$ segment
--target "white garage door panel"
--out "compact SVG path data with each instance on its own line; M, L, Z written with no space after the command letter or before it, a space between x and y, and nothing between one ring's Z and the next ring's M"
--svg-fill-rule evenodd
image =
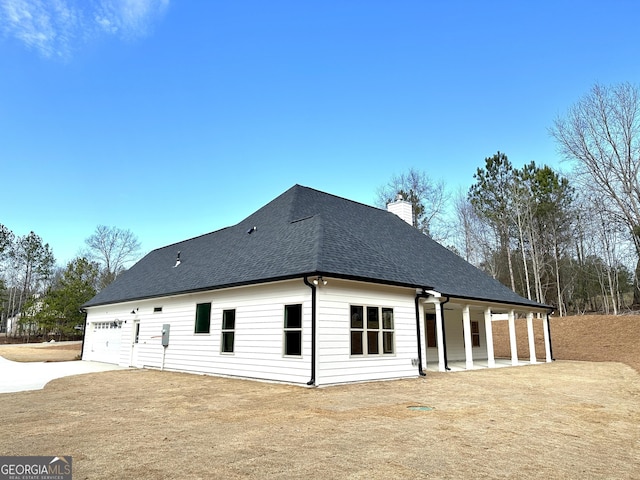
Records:
M115 327L111 324L105 323L101 323L95 325L92 333L91 346L91 360L101 362L118 364L120 350L122 329L119 326Z

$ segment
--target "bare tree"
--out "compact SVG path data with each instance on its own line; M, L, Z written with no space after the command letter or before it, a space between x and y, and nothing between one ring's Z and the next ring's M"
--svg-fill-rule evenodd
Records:
M448 198L442 181L435 182L423 172L410 167L407 172L400 175L394 175L389 182L377 190L377 204L384 208L389 203L395 200L398 194L402 194L403 198L412 204L413 222L414 227L438 240L442 240L444 235L442 217Z
M609 313L609 304L613 310L614 315L619 314L624 307L623 294L627 289L626 281L621 283L620 272L633 271L633 262L627 262L634 257L634 247L626 228L622 223L610 221L607 207L603 208L603 201L599 196L584 192L578 197L580 211L579 222L576 226L575 232L578 255L578 261L582 264L586 255L599 259L599 263L593 263L598 277L598 281L602 286L602 300L605 313Z
M0 223L0 333L6 328L6 323L9 312L9 306L11 298L11 290L7 288L8 286L5 276L4 266L7 264L9 254L13 246L15 235L5 226Z
M97 262L101 267L100 284L100 288L103 288L114 280L126 268L127 264L134 261L140 253L140 243L137 238L131 231L102 225L98 225L94 233L84 241L88 248L85 255L89 260Z
M633 239L638 259L636 266L634 286L634 305L640 305L640 290L637 285L640 271L640 99L638 87L628 83L624 83L609 87L596 84L592 87L591 91L570 108L565 117L556 119L550 133L558 143L560 151L566 159L575 161L576 172L583 185L607 199L601 205L608 205L610 218L623 223Z
M460 252L463 252L463 258L468 262L478 265L478 261L474 262L474 252L477 244L474 240L475 234L474 223L476 223L476 218L475 211L463 192L459 191L454 200L454 210L457 218L458 248Z
M453 205L456 220L454 230L457 237L454 242L458 251L461 252L461 256L467 261L478 267L482 267L488 273L495 278L498 276L497 254L498 248L495 236L488 224L478 217L477 213L464 191L459 191L454 198Z
M531 260L534 267L534 277L536 272L535 267L536 263L536 259L534 255L535 249L535 243L533 240L533 235L532 222L526 221L532 218L531 213L533 209L532 205L533 200L528 188L527 179L524 174L526 167L521 171L515 171L515 181L512 186L511 195L513 199L511 213L512 222L516 228L518 241L522 258L523 269L524 273L524 281L528 299L532 300L528 258L528 252L531 252ZM537 295L538 302L541 295Z

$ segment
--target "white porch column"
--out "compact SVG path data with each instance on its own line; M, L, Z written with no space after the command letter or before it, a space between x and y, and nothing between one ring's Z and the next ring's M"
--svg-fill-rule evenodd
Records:
M441 372L445 372L444 342L443 337L443 320L442 315L441 306L440 302L435 304L436 326L437 347L438 357L438 370Z
M465 305L462 310L463 320L464 337L465 349L466 369L473 369L473 362L472 341L471 330L470 315L469 306Z
M551 349L549 333L549 324L547 315L543 315L543 329L544 333L545 353L545 362L552 362L551 353Z
M427 370L427 354L426 333L425 306L421 299L419 302L419 312L420 340L420 344L421 352L423 352L421 356L421 367L424 372L428 371Z
M484 312L485 327L486 339L487 353L488 367L491 368L495 367L495 362L494 347L492 329L492 314L490 308L486 308Z
M535 340L533 324L533 312L527 312L527 325L528 339L530 358L530 363L534 364L537 363L535 348Z
M515 326L515 314L514 310L510 310L508 314L508 322L510 342L511 356L512 365L517 367L518 363L518 359L517 346Z

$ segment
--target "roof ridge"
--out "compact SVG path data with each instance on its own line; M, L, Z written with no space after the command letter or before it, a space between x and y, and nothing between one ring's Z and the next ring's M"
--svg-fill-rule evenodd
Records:
M387 211L386 209L378 207L361 202L327 192L311 187L306 186L297 184L292 187L293 188L298 187L330 197L358 205L381 211Z
M447 295L516 303L533 304L483 272L387 210L297 184L234 225L155 249L92 299L85 305L93 306L137 299L245 285L318 273L411 287L428 285ZM181 250L184 260L179 268L175 268L175 250ZM247 235L246 228L257 226L256 234Z

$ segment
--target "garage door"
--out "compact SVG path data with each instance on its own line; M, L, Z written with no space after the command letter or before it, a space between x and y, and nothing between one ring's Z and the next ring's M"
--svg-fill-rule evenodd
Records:
M91 342L91 353L90 360L108 363L118 364L120 351L121 342L122 326L121 322L97 322L89 325L92 327Z

